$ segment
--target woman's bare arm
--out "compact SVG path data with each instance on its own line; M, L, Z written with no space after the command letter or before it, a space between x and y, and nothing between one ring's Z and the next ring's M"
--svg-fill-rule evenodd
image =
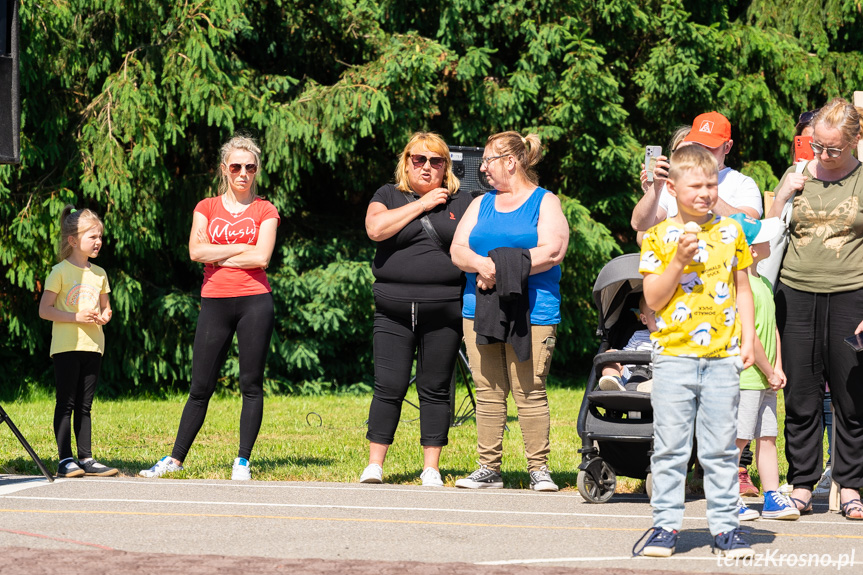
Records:
M194 212L189 241L189 248L190 260L203 263L215 263L230 257L238 255L252 248L247 244L230 244L222 245L209 243L206 239L206 231L208 224L207 218L199 212Z

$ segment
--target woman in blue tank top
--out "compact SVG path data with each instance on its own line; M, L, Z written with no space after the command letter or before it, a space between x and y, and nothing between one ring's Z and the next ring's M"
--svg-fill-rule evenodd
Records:
M451 248L453 262L468 274L462 311L466 346L476 388L478 449L480 468L469 476L455 481L458 488L503 488L500 472L503 433L506 422L507 397L511 391L518 410L518 419L522 429L532 489L539 491L558 491L548 469L550 418L545 384L556 339L556 328L560 320L560 264L566 252L569 238L569 226L557 197L539 186L534 166L539 162L543 151L536 133L523 137L516 132L504 132L489 137L480 169L495 189L472 202L456 231ZM510 340L478 344L474 320L484 323L490 318L476 317L477 289L487 295L496 285L496 265L488 253L497 248L513 248L530 251L530 268L527 283L530 330L530 358L520 362Z

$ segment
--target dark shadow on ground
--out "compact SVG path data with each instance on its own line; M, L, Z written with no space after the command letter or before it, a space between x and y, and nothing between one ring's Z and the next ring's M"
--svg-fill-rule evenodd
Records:
M687 552L702 548L711 549L714 541L714 538L706 528L701 528L697 529L682 529L675 550L675 555L680 555ZM776 534L772 532L754 528L748 525L742 525L744 533L743 537L751 544L762 544L775 542Z

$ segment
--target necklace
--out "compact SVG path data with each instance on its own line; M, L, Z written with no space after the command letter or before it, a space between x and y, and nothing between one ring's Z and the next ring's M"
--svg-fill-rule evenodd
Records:
M233 211L227 202L227 196L223 194L222 199L222 203L224 208L231 216L235 218L239 216L251 205L251 201L249 204L243 204L234 200L232 203L235 205ZM254 196L251 200L254 201Z

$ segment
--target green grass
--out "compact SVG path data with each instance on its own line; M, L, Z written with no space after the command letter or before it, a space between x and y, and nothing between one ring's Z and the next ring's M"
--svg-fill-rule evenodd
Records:
M268 397L265 401L264 421L252 458L254 478L260 480L356 482L368 459L365 421L371 396L331 395L319 397ZM93 454L102 462L120 468L123 475L134 475L171 451L186 396L156 400L134 399L101 401L97 398L93 407ZM213 397L204 425L185 463L185 470L175 478L228 479L238 443L238 427L241 399L234 397ZM552 421L550 466L561 488L575 488L580 444L575 424L584 391L579 388L549 388L549 397ZM3 404L7 412L52 471L58 462L52 427L53 397L32 395L29 399ZM402 419L385 465L386 483L419 484L422 461L417 410L405 404ZM441 471L447 486L476 468L476 436L474 419L469 419L464 425L450 429L449 442L441 457ZM507 487L522 488L529 484L521 434L511 398L504 442L503 475ZM39 474L38 470L7 427L0 425L0 469L5 473ZM640 480L620 478L618 492L644 491ZM781 395L779 401L780 421L780 476L783 480L788 467L784 459L781 427L784 411ZM416 404L416 395L413 389L407 398Z
M356 482L369 457L365 423L371 396L329 395L318 397L269 397L265 399L264 420L252 457L254 479L262 480ZM101 462L120 468L122 474L132 475L170 453L186 396L158 400L133 399L102 401L97 397L93 407L93 453ZM238 443L238 427L241 399L233 397L217 397L211 400L206 420L184 464L185 471L174 476L179 478L228 479ZM552 450L550 464L560 485L574 486L580 444L576 431L576 419L583 391L574 389L551 389L549 393L552 419ZM49 468L55 470L58 461L52 427L54 398L34 396L29 399L5 404L4 408ZM422 463L417 409L405 404L400 424L385 465L385 480L390 483L418 484ZM441 471L448 485L477 468L475 421L471 418L463 425L451 429L441 460ZM524 487L529 483L520 428L511 402L508 426L510 430L505 433L503 470L507 484L512 487ZM9 430L4 425L0 429L0 469L6 473L39 474L38 470ZM416 394L413 387L407 398L416 405Z

